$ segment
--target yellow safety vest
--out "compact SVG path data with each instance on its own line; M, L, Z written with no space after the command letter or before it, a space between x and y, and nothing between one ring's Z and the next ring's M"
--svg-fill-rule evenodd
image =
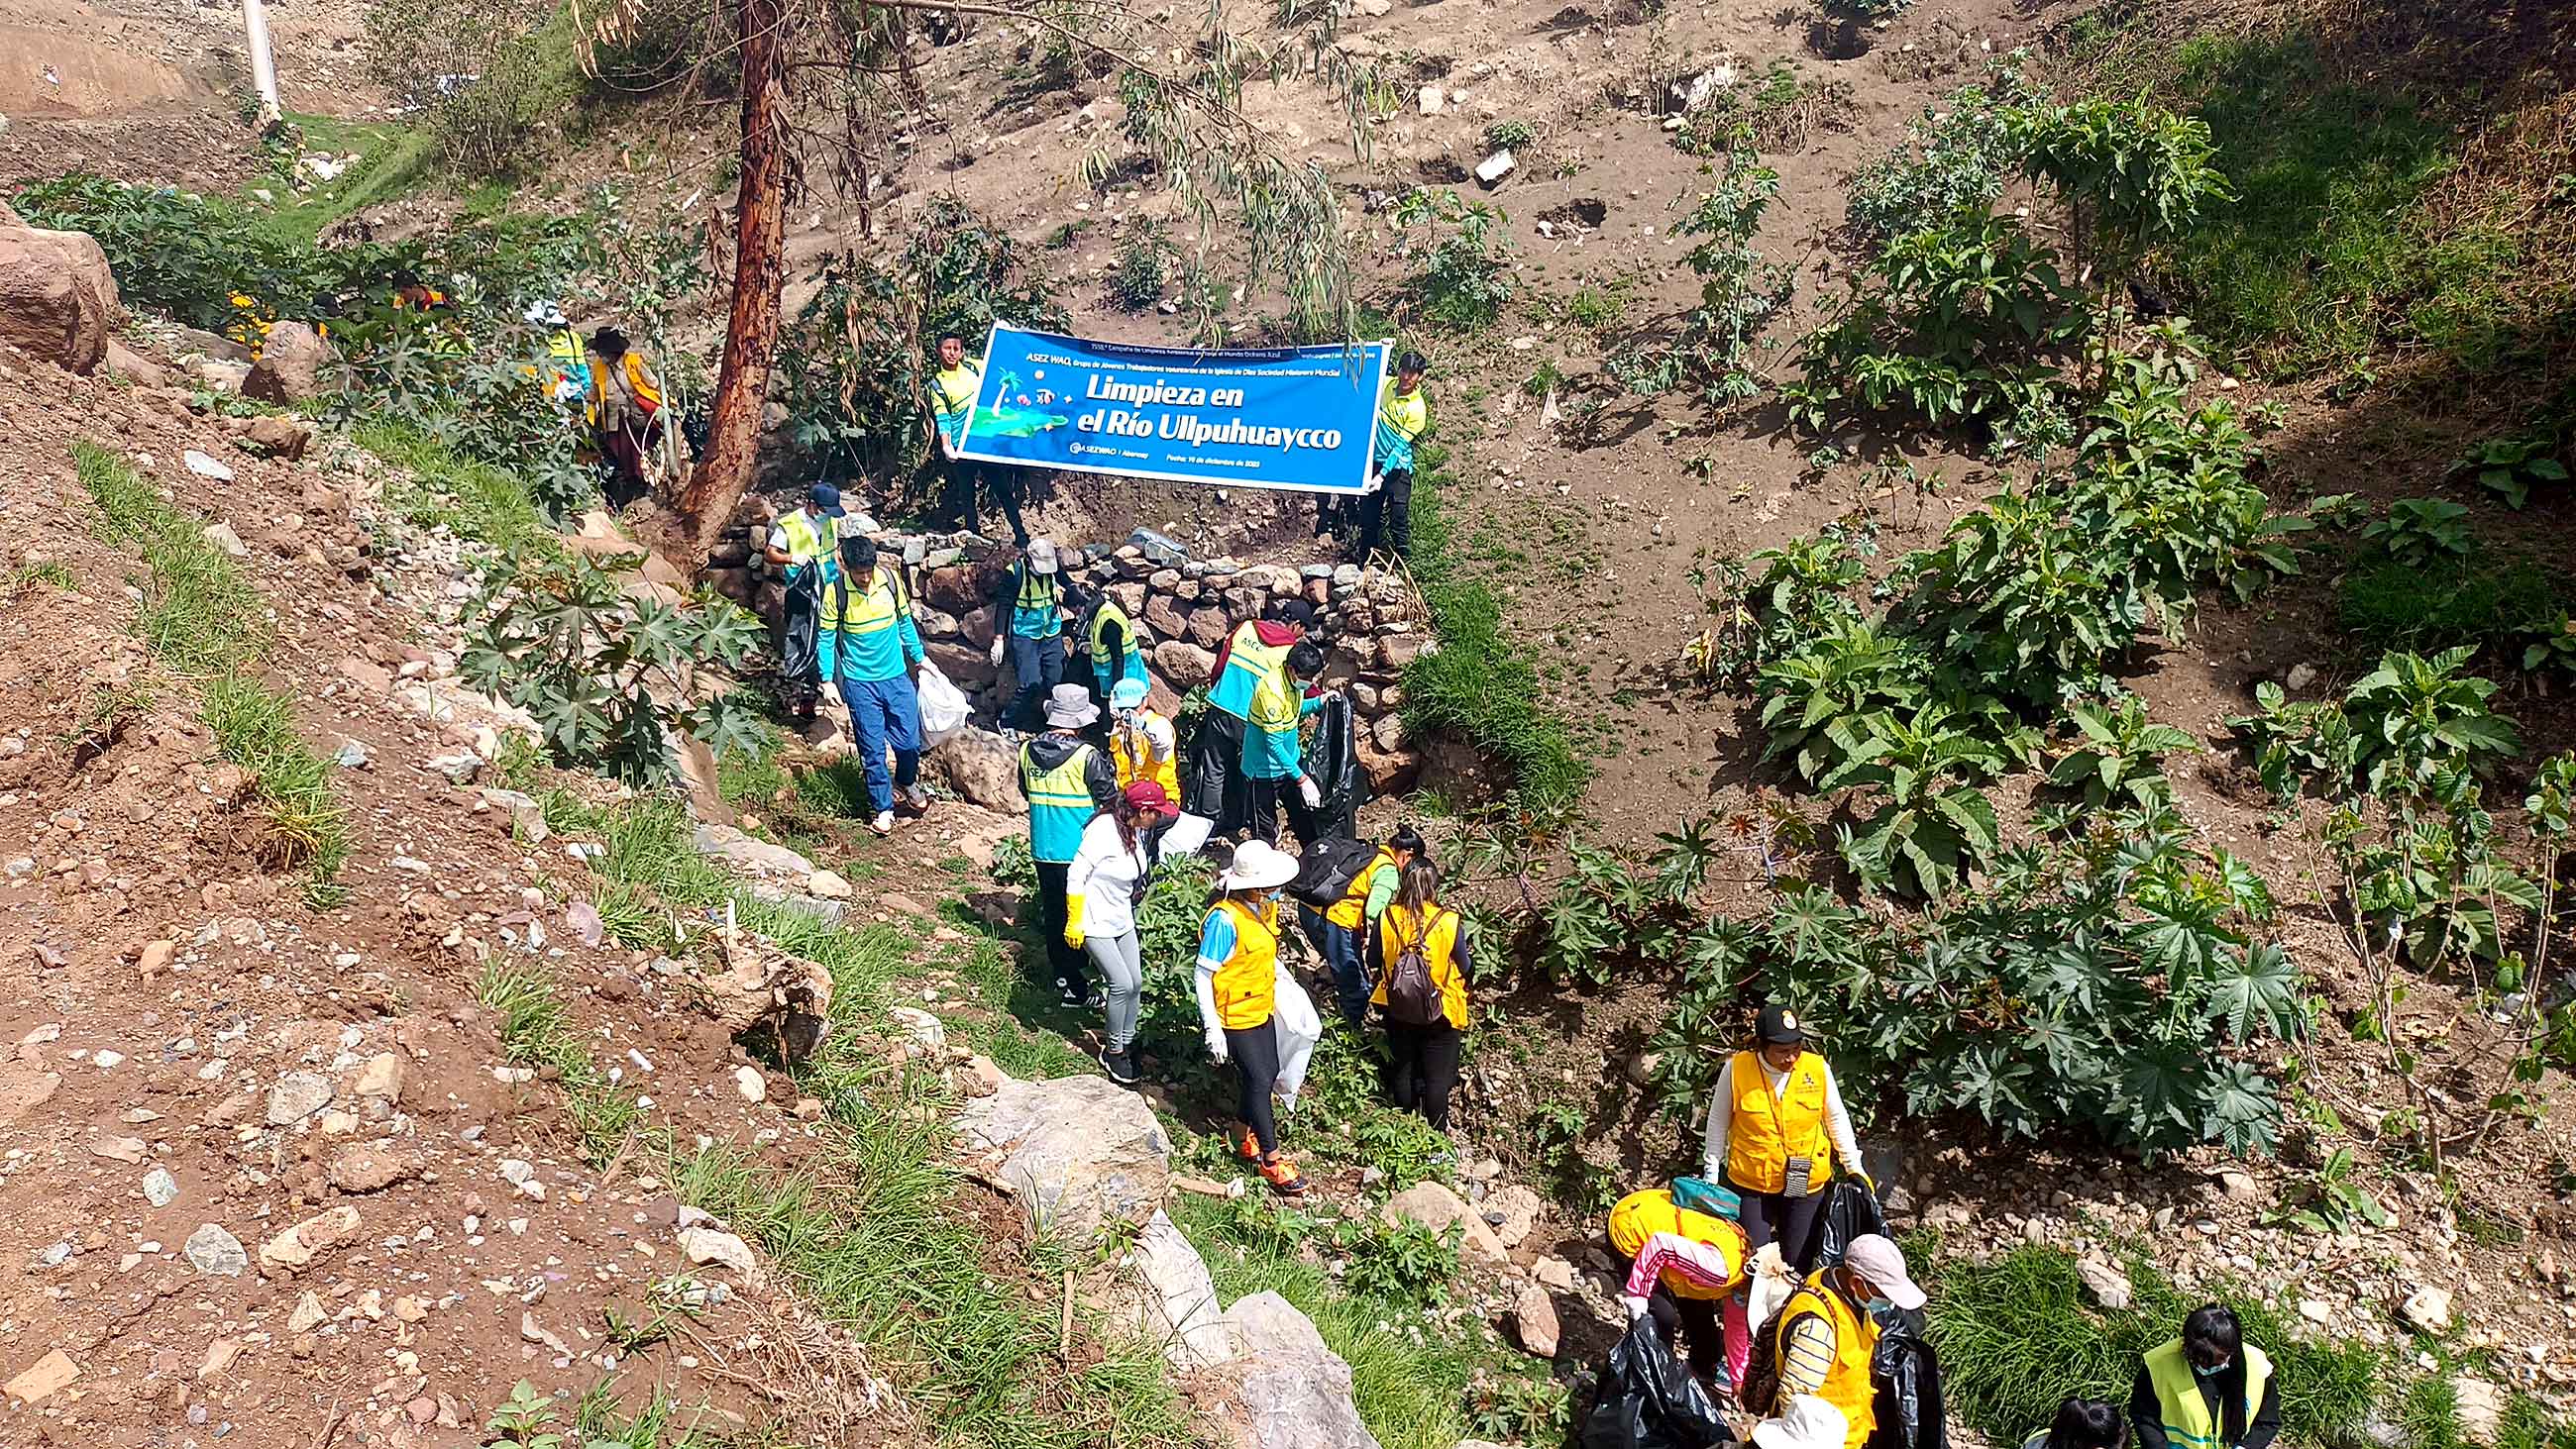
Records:
M1846 1449L1859 1449L1869 1440L1875 1424L1875 1390L1870 1373L1879 1331L1875 1321L1823 1285L1823 1270L1809 1277L1777 1315L1774 1331L1774 1362L1785 1365L1792 1330L1800 1319L1811 1316L1824 1316L1833 1328L1835 1355L1818 1395L1843 1413L1847 1424Z
M1325 918L1330 924L1355 931L1364 923L1366 902L1370 892L1372 879L1380 868L1394 868L1396 862L1390 851L1381 846L1368 865L1351 882L1343 897L1325 910Z
M664 399L659 386L649 375L640 356L630 349L621 359L621 368L628 390L648 415L658 412Z
M1111 730L1111 745L1119 786L1122 791L1140 777L1155 781L1176 804L1180 798L1176 760L1170 757L1152 758L1152 747L1145 726L1148 721L1159 721L1163 718L1156 712L1141 708L1136 711L1133 723L1122 723Z
M838 521L829 515L811 516L800 508L780 517L779 525L786 537L791 564L801 565L835 551L838 546Z
M1050 611L1056 608L1059 598L1058 575L1040 573L1023 562L1017 568L1020 580L1015 599L1015 608L1022 610Z
M2223 1426L2216 1420L2201 1392L2179 1336L2144 1354L2144 1362L2157 1397L2164 1430L2172 1449L2230 1449L2223 1440ZM2250 1424L2260 1408L2272 1372L2267 1354L2249 1345L2239 1345L2246 1371L2244 1419Z
M1382 415L1389 426L1408 442L1418 438L1427 426L1427 400L1424 388L1417 386L1410 394L1398 394L1390 389L1383 402Z
M1092 618L1086 641L1096 666L1108 662L1103 659L1104 639L1110 625L1115 624L1123 635L1126 654L1141 654L1140 640L1134 624L1118 603L1104 594Z
M1674 1205L1669 1189L1646 1189L1624 1196L1610 1212L1606 1229L1615 1249L1633 1261L1652 1236L1663 1232L1717 1248L1724 1254L1737 1279L1722 1288L1707 1288L1672 1274L1660 1280L1676 1296L1714 1301L1730 1295L1746 1276L1749 1256L1743 1229L1727 1220Z
M1785 1188L1787 1159L1799 1156L1810 1158L1809 1191L1819 1191L1832 1175L1830 1144L1825 1128L1826 1086L1822 1059L1813 1052L1802 1052L1790 1072L1785 1091L1776 1099L1756 1051L1739 1051L1733 1059L1731 1111L1726 1172L1736 1186L1764 1193L1779 1193Z
M1271 677L1283 673L1285 657L1291 645L1271 646L1261 642L1255 621L1246 621L1238 626L1231 637L1224 670L1210 687L1209 706L1240 719L1249 719L1256 690Z
M1212 992L1221 1026L1229 1030L1244 1030L1268 1023L1274 1011L1276 961L1279 939L1275 905L1266 905L1258 914L1229 897L1214 908L1231 916L1236 932L1235 949L1227 961L1212 973Z
M1392 903L1381 916L1377 927L1385 970L1372 996L1373 1004L1386 1005L1387 979L1408 943L1419 942L1427 968L1442 997L1443 1014L1450 1026L1463 1031L1467 1025L1466 985L1456 965L1454 946L1461 923L1456 912L1433 906L1434 915L1427 927L1422 924L1420 915Z
M911 609L908 593L899 575L881 562L875 571L875 582L863 590L848 587L846 577L839 586L826 589L821 623L846 634L872 634L893 626Z
M973 402L980 391L981 379L980 369L969 362L954 368L944 368L932 376L936 410L942 413L955 413L963 410Z

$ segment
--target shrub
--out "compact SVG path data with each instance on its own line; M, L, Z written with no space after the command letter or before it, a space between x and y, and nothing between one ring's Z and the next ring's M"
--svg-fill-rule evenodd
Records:
M2170 802L2170 785L2160 770L2161 755L2175 751L2197 751L2197 744L2187 732L2148 720L2142 700L2132 695L2123 697L2116 707L2100 704L2074 706L2067 715L2081 734L2074 748L2058 760L2048 776L2051 786L2080 791L2085 808L2098 811L2116 803L2149 810Z
M434 0L430 3L374 7L362 39L362 52L371 75L400 101L425 112L425 123L449 166L470 179L512 171L539 124L568 110L576 94L569 22L543 21L531 28L519 12Z
M2528 505L2534 483L2562 483L2568 478L2568 468L2555 457L2559 447L2555 436L2529 436L2487 439L2454 464L2452 472L2472 471L2480 484L2517 511Z
M2018 52L1990 61L1980 82L1956 90L1909 127L1904 143L1858 168L1847 190L1847 224L1855 239L1868 246L1920 224L1921 218L1987 210L2001 194L2008 176L2022 164L2021 138L2010 122L2017 111L2042 99L2020 72L2026 55Z
M756 620L736 606L705 592L678 606L625 592L622 574L641 560L632 554L603 559L512 548L488 566L465 620L468 638L460 669L467 681L531 712L559 760L598 768L633 784L660 784L675 773L669 733L683 731L722 754L733 748L758 748L763 736L758 718L735 692L703 698L698 671L703 664L738 666L762 635Z
M2386 516L2369 524L2362 533L2365 541L2378 541L2389 557L2408 566L2421 567L2440 557L2465 557L2472 552L2473 542L2464 522L2469 512L2465 506L2446 500L2416 498L2393 501Z
M1495 228L1507 219L1503 213L1480 202L1463 202L1454 189L1419 188L1406 194L1392 213L1396 226L1409 232L1418 225L1425 232L1422 241L1407 240L1407 251L1424 260L1412 286L1427 318L1450 331L1473 332L1492 325L1517 292L1507 257L1494 252ZM1438 234L1443 225L1452 229L1446 237Z
M1729 148L1721 160L1713 183L1675 233L1701 238L1685 258L1701 280L1701 296L1671 340L1620 350L1605 360L1605 368L1633 393L1654 396L1684 386L1710 407L1749 399L1761 389L1752 367L1755 342L1764 326L1787 304L1795 289L1795 274L1775 263L1764 263L1751 242L1780 185L1778 172L1761 164L1749 149Z

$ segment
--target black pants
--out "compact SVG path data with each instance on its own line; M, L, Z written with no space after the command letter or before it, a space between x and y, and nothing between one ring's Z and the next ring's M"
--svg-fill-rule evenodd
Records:
M1447 1130L1449 1099L1458 1077L1463 1032L1445 1022L1424 1026L1389 1021L1387 1028L1391 1050L1389 1085L1392 1104L1400 1110L1418 1112L1434 1130Z
M1226 835L1239 826L1245 814L1241 765L1244 720L1211 708L1201 714L1190 740L1184 786L1184 809L1212 821L1213 835Z
M1284 808L1288 815L1290 829L1302 848L1319 839L1316 812L1306 805L1295 780L1286 777L1274 778L1250 777L1245 781L1246 821L1251 837L1274 846L1277 841L1279 811Z
M1816 1231L1824 1195L1820 1190L1796 1199L1779 1194L1758 1193L1728 1180L1741 1199L1741 1223L1746 1233L1748 1255L1769 1243L1778 1243L1784 1262L1802 1277L1811 1270L1816 1246Z
M1225 1030L1229 1055L1236 1068L1238 1083L1238 1119L1252 1130L1263 1153L1276 1152L1278 1145L1272 1093L1281 1069L1275 1025L1265 1020L1255 1027Z
M1068 919L1067 889L1070 863L1036 862L1040 903L1040 928L1043 933L1047 958L1054 982L1061 990L1076 991L1084 989L1087 982L1088 957L1083 950L1067 945L1063 938Z
M1398 557L1409 558L1410 542L1410 498L1414 477L1410 470L1396 470L1385 474L1380 489L1359 500L1360 517L1357 546L1358 559L1364 563L1379 549L1382 540Z
M948 459L945 466L949 505L969 530L976 529L978 490L991 494L1000 505L1018 545L1025 548L1030 539L1021 514L1021 483L1016 469L979 460Z

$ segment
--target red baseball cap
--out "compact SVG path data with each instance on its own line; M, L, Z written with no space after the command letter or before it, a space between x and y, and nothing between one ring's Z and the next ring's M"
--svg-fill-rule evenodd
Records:
M1124 800L1132 807L1149 810L1166 817L1176 817L1180 811L1160 782L1149 779L1140 779L1131 783L1123 793Z

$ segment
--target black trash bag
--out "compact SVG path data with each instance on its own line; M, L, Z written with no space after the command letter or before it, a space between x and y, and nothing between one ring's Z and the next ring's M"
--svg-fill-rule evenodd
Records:
M1734 1436L1708 1394L1649 1319L1637 1320L1611 1353L1594 1405L1583 1425L1581 1449L1711 1449L1734 1442Z
M1882 1331L1871 1361L1876 1424L1865 1449L1948 1449L1941 1373L1936 1353L1927 1337L1921 1311L1891 1310L1878 1318Z
M819 620L823 605L822 570L819 561L809 561L800 571L797 579L786 585L779 654L780 662L779 678L784 701L792 705L811 698L819 692Z
M1818 1217L1816 1269L1841 1265L1854 1238L1868 1234L1886 1235L1887 1227L1884 1213L1870 1188L1852 1175L1838 1175L1825 1190L1827 1198Z

